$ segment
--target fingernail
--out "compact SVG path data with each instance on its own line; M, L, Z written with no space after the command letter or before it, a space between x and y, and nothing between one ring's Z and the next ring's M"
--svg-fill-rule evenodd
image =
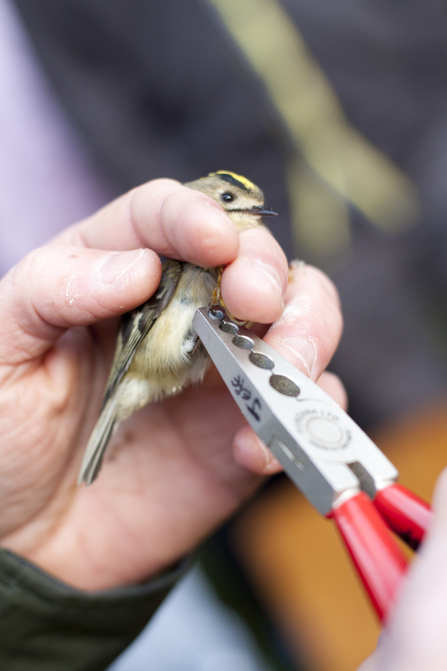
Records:
M141 259L145 252L144 248L135 250L122 252L111 252L104 257L99 266L98 275L99 282L106 285L112 285L119 281L125 274L129 272L132 267Z
M303 260L297 259L295 259L291 261L289 265L290 269L297 270L304 270L307 263Z
M281 281L278 273L270 266L261 261L253 260L251 265L265 278L271 283L281 296L283 295L283 289Z
M310 340L298 338L284 338L280 343L290 351L296 359L293 363L299 367L300 362L304 367L304 372L309 376L310 376L315 366L316 360L316 349L314 343Z
M275 473L282 468L280 463L277 458L276 458L268 447L264 446L265 466L265 474L267 475L270 473Z

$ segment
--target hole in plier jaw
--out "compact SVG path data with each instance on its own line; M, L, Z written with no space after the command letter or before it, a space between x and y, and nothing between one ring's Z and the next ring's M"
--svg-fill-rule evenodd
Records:
M223 320L226 316L226 315L225 311L221 305L217 304L215 304L208 308L208 313L211 318L217 320Z

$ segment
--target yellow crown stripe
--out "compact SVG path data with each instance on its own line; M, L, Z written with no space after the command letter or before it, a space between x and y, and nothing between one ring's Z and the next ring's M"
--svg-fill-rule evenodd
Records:
M213 173L210 173L210 177L211 176L222 174L221 175L227 174L237 181L239 181L246 189L251 190L256 190L257 187L249 180L245 177L237 174L231 171L225 170L219 170Z

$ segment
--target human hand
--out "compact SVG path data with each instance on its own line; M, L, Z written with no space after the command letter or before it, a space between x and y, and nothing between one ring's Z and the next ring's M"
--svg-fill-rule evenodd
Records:
M407 576L403 581L393 609L380 638L378 647L374 654L360 667L358 671L444 671L447 667L447 486L447 468L441 475L438 481L433 502L434 514L432 524L423 545L414 560Z
M208 267L228 264L222 277L222 294L229 311L240 319L273 324L265 339L316 381L324 370L336 346L342 328L336 292L327 278L314 268L298 265L292 269L290 284L284 253L266 230L252 229L239 235L220 207L206 196L170 180L156 180L130 192L78 225L71 227L46 246L31 253L0 282L0 294L3 316L0 328L0 472L2 477L0 543L75 587L92 590L139 582L176 561L192 548L257 488L262 476L279 470L279 464L248 428L216 372L212 370L202 385L145 408L121 425L110 447L99 479L89 488L75 484L84 448L97 416L114 349L117 316L143 303L157 289L161 267L157 253ZM340 396L340 386L327 374L325 384Z

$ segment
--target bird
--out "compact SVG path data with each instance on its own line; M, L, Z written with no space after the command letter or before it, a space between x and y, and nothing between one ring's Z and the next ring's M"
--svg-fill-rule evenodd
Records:
M119 424L145 405L179 393L188 385L201 382L209 365L209 358L192 325L193 316L198 308L217 303L224 305L220 293L220 283L223 267L205 268L186 262L166 258L162 264L161 280L155 293L145 303L122 316L118 330L114 357L103 399L99 417L86 447L77 483L90 485L98 475L108 443ZM260 217L276 215L276 213L264 207L264 193L247 178L230 171L219 170L197 180L185 183L186 187L203 192L220 204L232 220L239 232L264 225Z

